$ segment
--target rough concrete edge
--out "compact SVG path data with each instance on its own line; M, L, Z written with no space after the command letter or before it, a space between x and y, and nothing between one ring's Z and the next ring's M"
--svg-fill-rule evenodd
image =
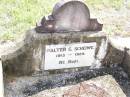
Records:
M106 40L102 39L101 42L98 52L96 55L93 65L92 64L91 68L100 68L102 64L102 60L103 61L105 56L106 56L109 45L108 44L108 40L106 36Z
M86 32L88 33L84 32L77 32L63 33L37 33L36 35L36 31L33 29L29 30L28 30L23 37L22 37L14 42L9 43L9 44L7 43L3 45L0 45L0 53L2 61L3 61L13 58L22 53L25 52L25 48L26 44L30 45L31 44L30 41L32 39L36 39L34 38L39 37L39 39L44 37L44 39L46 35L51 37L52 35L63 34L61 35L65 34L69 34L71 35L81 33L88 35L88 37L96 37L94 36L99 37L104 36L106 35L102 32ZM17 51L18 51L20 50L20 51L18 54Z
M118 36L114 36L112 37L108 37L108 39L111 45L117 49L121 51L124 51L126 47L127 48L130 48L130 46L127 42L126 44L127 40L126 42L125 39L130 39L130 37L122 37Z
M23 37L19 39L14 42L10 42L2 45L0 45L0 54L2 61L7 60L5 59L9 59L16 56L15 53L16 52L24 46L24 39L26 38Z
M116 36L114 37L109 37L109 41L112 46L120 51L124 52L124 56L122 62L122 66L124 69L128 74L130 77L130 46L129 41L130 43L130 37L129 36L127 37L122 37Z
M4 97L4 86L3 83L4 85L3 78L3 70L2 66L1 55L0 58L0 96L3 97Z

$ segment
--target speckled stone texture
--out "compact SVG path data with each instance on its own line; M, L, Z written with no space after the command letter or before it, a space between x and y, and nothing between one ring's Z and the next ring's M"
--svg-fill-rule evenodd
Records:
M75 85L67 86L59 88L51 89L43 91L35 95L31 96L28 97L126 97L126 96L118 84L113 77L109 75L104 75L106 76L102 76L95 78L91 79L87 81L85 81Z

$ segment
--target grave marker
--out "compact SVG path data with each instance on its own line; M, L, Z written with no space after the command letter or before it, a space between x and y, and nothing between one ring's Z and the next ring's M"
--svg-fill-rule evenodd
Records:
M80 43L68 44L52 45L46 45L45 56L45 68L44 68L45 70L56 69L70 68L81 67L87 66L91 66L94 60L95 51L96 47L96 42L93 42L89 43Z

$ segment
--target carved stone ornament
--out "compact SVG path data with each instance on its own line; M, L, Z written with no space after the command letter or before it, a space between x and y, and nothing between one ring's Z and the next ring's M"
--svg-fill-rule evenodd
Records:
M102 29L103 24L98 23L97 19L91 19L90 16L90 12L88 8L83 2L79 1L71 1L67 2L62 4L63 3L57 3L53 9L53 10L52 14L47 17L48 18L44 17L43 18L41 21L40 25L37 25L36 29L35 27L36 32L41 33L56 32L60 32L75 31L79 32L80 31L101 31Z

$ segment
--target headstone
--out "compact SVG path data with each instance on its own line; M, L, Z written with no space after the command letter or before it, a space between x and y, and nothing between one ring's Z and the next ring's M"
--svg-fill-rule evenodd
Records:
M54 9L51 15L49 15L47 19L44 17L41 22L42 25L38 25L35 29L38 33L46 33L51 32L49 33L57 32L61 33L65 31L77 31L75 32L84 31L101 31L102 29L103 24L102 26L102 24L98 23L97 19L90 19L90 12L88 8L83 2L79 1L71 1L67 2L61 1L61 3L57 3L57 7L54 7Z
M90 43L78 43L70 44L54 45L46 45L45 56L45 70L56 69L71 68L79 67L90 66L93 64L95 55L96 47L96 42L92 42Z

